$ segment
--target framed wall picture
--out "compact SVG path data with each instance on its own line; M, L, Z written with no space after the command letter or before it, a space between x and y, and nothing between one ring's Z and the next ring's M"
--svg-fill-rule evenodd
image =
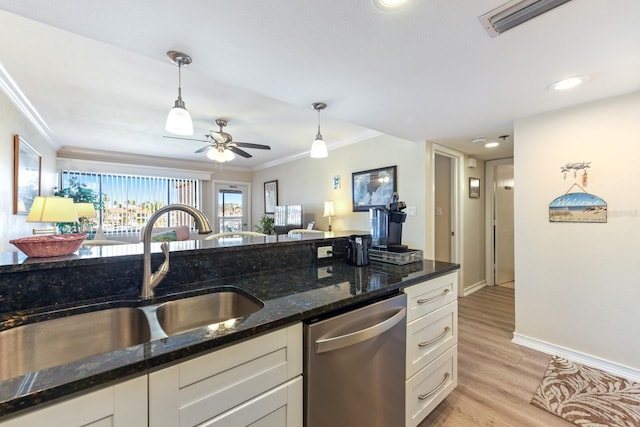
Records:
M384 207L388 205L393 193L397 191L397 186L396 165L387 167L352 173L352 187L353 211L367 211L372 207Z
M40 154L18 135L14 135L14 184L13 213L27 215L31 207L36 196L40 196L41 168L41 158Z
M272 181L268 181L264 183L264 198L265 214L272 214L275 212L275 208L278 204L278 183L277 179Z
M471 177L469 179L469 198L480 198L480 179Z

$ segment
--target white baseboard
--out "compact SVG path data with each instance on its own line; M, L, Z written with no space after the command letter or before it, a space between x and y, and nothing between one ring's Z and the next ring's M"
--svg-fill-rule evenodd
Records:
M573 350L515 333L514 332L512 342L516 344L551 355L559 356L583 365L589 366L609 373L613 375L622 377L634 382L640 382L640 370L632 368L593 356L588 354L577 352Z
M483 280L481 281L476 283L466 288L464 288L463 295L465 297L481 289L486 286L486 282L487 281Z

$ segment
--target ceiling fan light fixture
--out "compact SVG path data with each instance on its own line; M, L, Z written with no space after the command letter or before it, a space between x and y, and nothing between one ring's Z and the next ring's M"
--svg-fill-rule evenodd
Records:
M318 130L314 141L311 146L310 155L311 158L324 158L328 157L328 151L327 146L322 137L320 129L320 111L326 108L327 105L324 103L313 103L312 108L318 112Z
M235 159L235 155L232 151L225 149L218 149L214 148L209 150L206 155L211 159L220 163L223 163Z
M168 51L167 55L172 62L178 65L179 74L178 97L175 102L173 107L168 114L165 126L165 130L168 132L179 135L193 135L193 125L191 117L186 107L181 95L181 66L191 64L192 60L190 56L184 53L176 51Z

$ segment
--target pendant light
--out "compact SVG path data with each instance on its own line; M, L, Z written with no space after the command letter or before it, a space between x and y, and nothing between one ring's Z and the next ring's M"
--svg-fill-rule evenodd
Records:
M181 95L181 66L191 64L192 60L190 56L184 53L177 51L168 51L167 55L172 62L178 65L179 73L178 97L168 115L165 128L168 132L179 135L193 135L193 125L191 117L185 106L184 102Z
M315 139L311 146L310 157L315 158L326 158L328 155L327 147L322 137L320 130L320 111L326 108L327 105L324 103L313 103L312 108L318 112L318 131Z

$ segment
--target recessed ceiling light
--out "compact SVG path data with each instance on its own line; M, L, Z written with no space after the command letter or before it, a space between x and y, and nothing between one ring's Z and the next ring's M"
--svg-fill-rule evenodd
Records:
M408 1L409 0L373 0L374 4L378 7L384 9L388 9L397 7L402 5Z
M548 86L549 89L559 91L571 89L576 87L583 83L587 78L584 76L574 76L557 81L553 83Z
M495 141L491 141L493 142L487 142L484 146L484 147L489 148L494 148L500 145L499 144L499 143Z

